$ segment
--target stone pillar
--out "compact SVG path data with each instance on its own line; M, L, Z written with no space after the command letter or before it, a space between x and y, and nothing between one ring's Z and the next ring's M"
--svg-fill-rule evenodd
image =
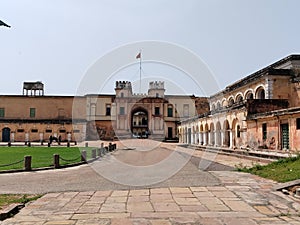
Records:
M211 133L211 146L214 146L215 144L215 130L212 130Z
M218 143L219 139L218 141L219 137L219 131L215 131L215 135L214 133L215 137L215 145L213 146L218 146Z
M44 138L44 137L43 133L40 133L39 136L41 144L42 143Z
M207 141L206 143L207 139L207 132L205 132L207 131L203 132L203 145L207 145Z
M201 145L202 141L202 134L199 130L198 137L199 142L198 145Z
M266 78L265 93L265 98L268 99L272 99L273 97L273 79L267 78Z
M25 142L28 142L29 140L29 133L27 131L25 134Z
M229 148L233 148L233 133L231 129L229 131L230 144Z
M14 142L15 138L15 133L13 132L11 132L11 137L10 141L13 142Z
M220 137L221 135L221 141L220 139L221 146L222 146L226 145L224 144L225 140L224 141L225 131L224 130L220 130L220 135L221 133Z
M68 132L67 137L68 142L71 142L71 134L72 133Z

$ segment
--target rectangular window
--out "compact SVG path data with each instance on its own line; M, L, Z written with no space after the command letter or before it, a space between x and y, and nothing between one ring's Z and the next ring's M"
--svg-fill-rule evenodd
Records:
M125 107L120 107L120 115L125 115Z
M111 114L111 105L110 104L106 104L106 116L110 116Z
M155 107L155 115L160 115L160 107Z
M262 130L263 140L266 140L267 138L267 125L268 124L264 123L262 125Z
M299 130L300 128L300 118L297 118L296 121L296 129Z
M76 129L72 131L74 132L72 133L80 133L80 130Z
M22 128L16 130L18 131L16 132L20 133L24 132L24 129L20 129Z
M31 132L34 133L38 133L38 129L32 129Z
M0 108L0 117L3 117L1 118L5 117L5 109L4 108Z
M167 112L168 117L173 117L173 107L172 106L168 106L168 114Z
M189 105L188 104L184 104L183 111L183 116L185 117L189 117Z
M36 109L34 108L30 108L30 118L34 118L36 113Z
M52 133L52 129L46 129L46 131L44 132L48 133Z

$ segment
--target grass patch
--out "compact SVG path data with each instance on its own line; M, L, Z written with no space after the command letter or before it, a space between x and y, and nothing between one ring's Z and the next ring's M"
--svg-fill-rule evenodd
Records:
M274 180L280 182L286 182L298 179L300 179L300 156L296 156L298 157L292 157L284 159L281 159L264 166L258 165L256 165L251 168L238 168L238 171L251 173L262 177Z
M70 161L66 161L60 160L60 165L65 165L80 162L80 158L81 154L78 147L49 147L51 148L45 147L0 147L0 170L23 169L24 165L24 161L14 165L2 166L9 164L20 161L20 160L24 159L24 156L28 155L32 156L32 168L37 168L53 166L53 154L59 154L63 158L67 160L72 160ZM87 158L90 159L91 157L91 153L92 147L84 148L87 152Z
M2 209L9 205L13 203L22 203L24 204L28 202L33 201L41 197L41 195L36 195L12 194L0 194L0 209Z

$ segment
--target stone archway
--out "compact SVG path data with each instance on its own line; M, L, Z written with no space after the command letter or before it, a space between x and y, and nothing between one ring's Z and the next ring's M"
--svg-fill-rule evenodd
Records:
M235 147L239 147L240 145L240 129L239 120L236 118L235 118L232 123L232 145L235 149Z
M225 147L229 147L231 146L231 142L230 133L231 132L228 120L225 120L224 123L223 127L224 133L224 140L223 144Z
M133 137L144 138L148 138L149 132L149 122L148 111L145 109L141 107L139 107L131 111L131 132L133 136Z

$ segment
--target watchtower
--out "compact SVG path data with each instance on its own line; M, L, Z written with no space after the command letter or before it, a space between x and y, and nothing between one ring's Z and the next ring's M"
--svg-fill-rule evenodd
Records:
M154 81L149 83L148 95L152 97L158 97L163 98L164 96L165 91L164 86L164 82L162 81Z
M116 85L115 90L117 98L118 97L128 97L132 96L132 87L131 82L127 81L116 81Z
M39 96L43 96L44 94L44 84L40 81L36 81L38 82L24 82L23 85L23 95L29 96L28 95L30 94L32 96L36 96L37 91Z

